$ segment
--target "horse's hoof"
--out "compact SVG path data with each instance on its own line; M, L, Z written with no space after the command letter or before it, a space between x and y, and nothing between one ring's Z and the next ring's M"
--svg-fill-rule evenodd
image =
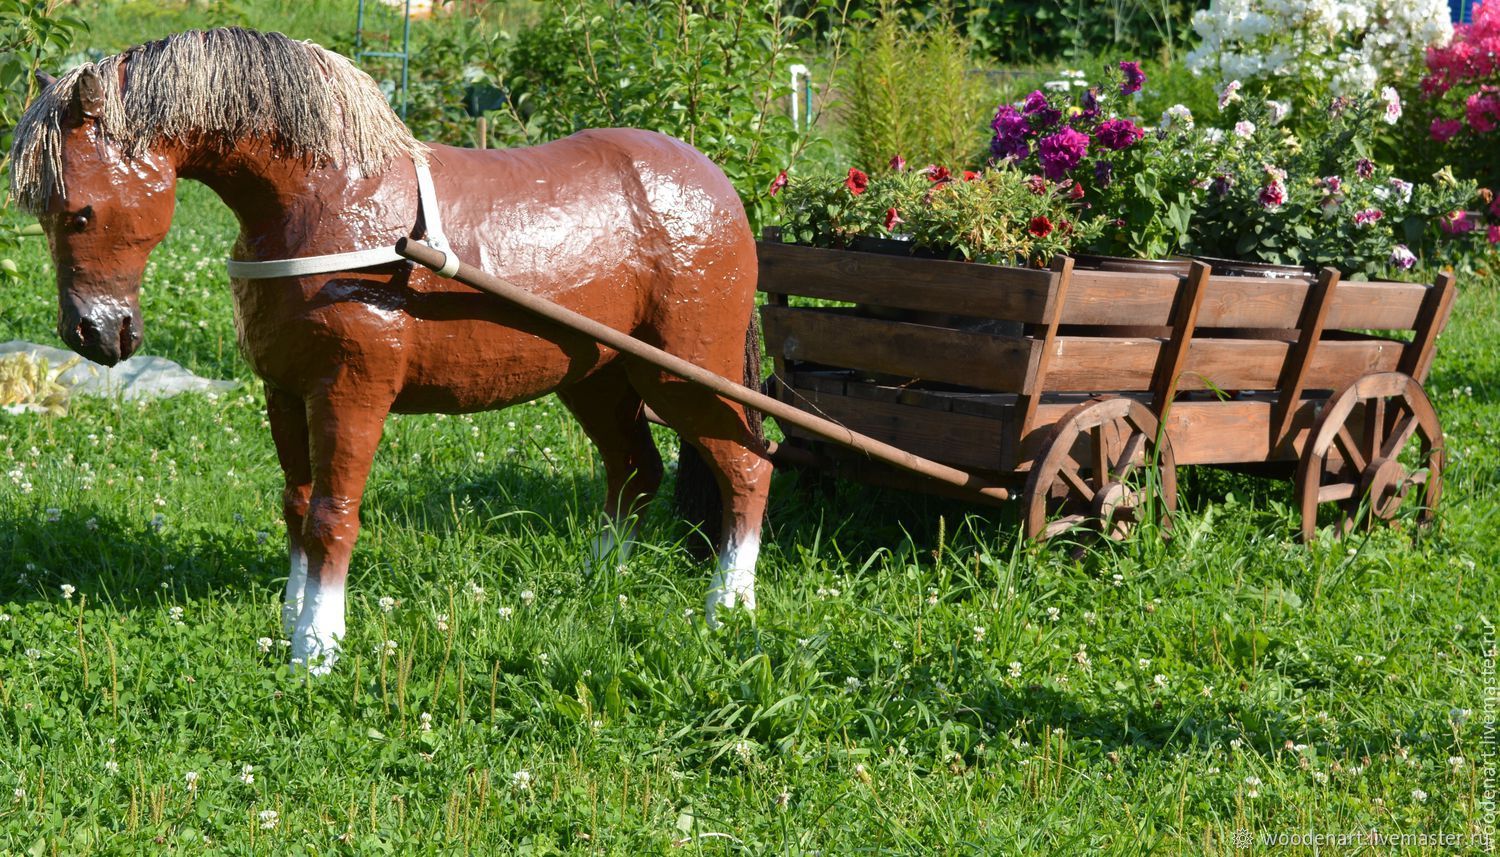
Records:
M753 611L756 607L755 584L754 572L732 569L728 571L715 574L712 580L706 603L706 621L709 629L718 629L722 625L717 616L720 609L734 609L738 607Z

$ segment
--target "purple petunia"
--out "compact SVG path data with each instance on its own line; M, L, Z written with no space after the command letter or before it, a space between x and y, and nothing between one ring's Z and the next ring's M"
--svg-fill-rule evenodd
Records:
M1087 135L1073 129L1065 127L1057 132L1040 140L1038 147L1039 159L1046 177L1055 181L1060 180L1087 155L1089 140Z
M1130 95L1140 91L1147 79L1138 62L1128 61L1120 61L1119 67L1124 76L1121 86L1121 94Z
M1099 143L1106 148L1117 151L1128 148L1144 138L1144 130L1127 119L1114 119L1104 122L1099 126L1096 136Z
M1037 90L1029 94L1023 104L1022 113L1038 126L1044 129L1049 129L1061 122L1062 115L1061 111L1052 107L1046 96L1041 91Z
M1031 127L1025 116L1012 105L1001 105L997 110L991 126L995 134L991 142L991 151L995 158L1011 158L1022 161L1032 153L1029 138L1033 133Z
M1094 170L1095 180L1098 187L1102 189L1110 186L1113 181L1114 168L1112 163L1106 160L1100 160L1095 163Z

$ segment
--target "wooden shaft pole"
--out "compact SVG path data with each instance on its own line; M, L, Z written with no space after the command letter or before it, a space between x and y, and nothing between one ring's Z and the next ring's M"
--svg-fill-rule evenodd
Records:
M829 441L860 452L903 470L998 500L1010 499L1009 489L959 469L925 459L752 390L612 328L528 292L503 279L461 262L452 279L496 296L531 313L583 335L618 352L640 360L710 390L724 398L756 410ZM436 271L449 262L446 254L417 241L402 237L394 248L400 256Z

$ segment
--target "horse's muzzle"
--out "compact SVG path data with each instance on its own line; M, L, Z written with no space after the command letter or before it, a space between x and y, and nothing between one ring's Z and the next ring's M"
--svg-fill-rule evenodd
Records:
M131 356L142 341L142 326L139 314L126 307L95 310L84 314L63 313L59 326L59 334L72 350L92 361L107 366L113 366Z

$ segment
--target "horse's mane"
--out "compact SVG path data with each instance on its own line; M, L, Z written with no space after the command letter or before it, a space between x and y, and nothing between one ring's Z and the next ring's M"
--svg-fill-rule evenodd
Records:
M44 90L25 112L16 127L12 149L11 190L18 207L34 212L44 209L50 197L63 194L62 125L82 73L92 67L103 84L103 109L98 119L100 130L132 157L165 142L188 139L226 148L247 137L263 137L285 156L355 166L365 175L376 175L397 154L425 162L427 151L393 112L374 81L344 57L307 42L239 27L175 34L70 71Z

